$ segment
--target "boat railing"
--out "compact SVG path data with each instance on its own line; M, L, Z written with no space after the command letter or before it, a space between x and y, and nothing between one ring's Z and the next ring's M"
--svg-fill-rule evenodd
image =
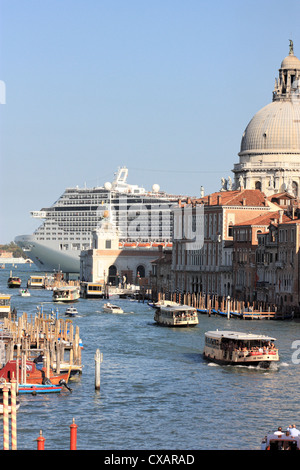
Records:
M248 349L245 348L240 350L238 349L234 349L234 352L240 354L238 355L251 356L271 355L275 355L278 353L278 349L274 348L271 349L267 348L263 348L258 350L256 349L257 348L253 349L252 348Z

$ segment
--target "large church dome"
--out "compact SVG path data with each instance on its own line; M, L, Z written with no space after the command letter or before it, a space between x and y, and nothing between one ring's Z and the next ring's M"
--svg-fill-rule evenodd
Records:
M262 189L266 194L293 189L293 193L300 196L300 61L294 54L293 43L290 39L290 48L289 55L282 60L279 72L279 76L275 81L275 86L273 92L273 101L256 113L247 126L242 136L239 157L239 163L234 165L235 187L244 187L248 189Z
M252 118L245 131L242 137L241 143L241 147L239 155L264 154L285 153L298 154L300 157L300 100L276 100L263 108Z

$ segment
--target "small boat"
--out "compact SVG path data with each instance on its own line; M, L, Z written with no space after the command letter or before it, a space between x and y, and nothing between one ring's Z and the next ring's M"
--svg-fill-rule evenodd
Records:
M110 303L106 303L105 305L104 303L103 309L105 312L114 313L124 313L123 309L120 307L116 305Z
M28 289L20 289L19 292L22 297L30 297L31 295Z
M69 302L73 302L78 300L80 296L79 292L79 288L74 286L71 287L69 286L65 287L58 287L53 289L53 301L56 302L65 302L65 303Z
M68 389L69 391L73 391L66 385L65 381L61 380L59 384L46 383L44 384L31 384L33 383L19 384L18 387L18 393L21 394L32 394L34 395L40 393L60 393L64 387Z
M175 305L173 306L160 306L155 313L154 317L154 321L163 326L182 327L196 326L198 323L198 317L196 309L192 307L184 305Z
M279 362L278 348L277 350L274 344L275 338L263 335L231 331L217 330L215 331L209 331L205 333L205 344L203 356L207 360L221 364L230 365L252 365L268 368L272 362Z
M77 315L78 313L77 309L74 307L71 306L67 308L65 312L65 315L72 316L72 317Z
M11 288L19 288L21 285L21 279L17 276L12 276L12 272L11 271L10 276L8 279L8 287Z
M45 372L46 372L44 367L38 368L36 363L32 361L26 361L26 382L33 384L43 384L46 379ZM2 378L9 382L12 377L17 378L16 360L9 360L3 367L0 371L0 379ZM50 376L48 378L52 384L59 384L60 380L64 380L68 383L70 372L70 370L60 374L56 374L50 367ZM20 381L21 369L18 372L19 377L18 380Z
M264 438L261 443L261 450L281 451L282 450L300 450L300 436L292 437L288 431L281 433L277 433L279 432L273 433L268 433Z

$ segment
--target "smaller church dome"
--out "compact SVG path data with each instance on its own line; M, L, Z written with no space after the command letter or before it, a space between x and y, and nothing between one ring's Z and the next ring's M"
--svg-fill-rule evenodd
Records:
M294 55L288 55L288 56L284 58L281 64L281 69L290 69L295 70L293 69L300 70L300 60Z

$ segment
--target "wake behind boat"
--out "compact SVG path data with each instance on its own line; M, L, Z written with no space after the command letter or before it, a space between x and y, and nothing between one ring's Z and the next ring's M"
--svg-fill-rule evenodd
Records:
M215 331L209 331L205 333L205 345L203 355L205 359L221 364L256 366L258 365L265 368L269 367L271 363L279 361L278 349L276 349L274 344L275 338L262 335L239 332L217 330Z

